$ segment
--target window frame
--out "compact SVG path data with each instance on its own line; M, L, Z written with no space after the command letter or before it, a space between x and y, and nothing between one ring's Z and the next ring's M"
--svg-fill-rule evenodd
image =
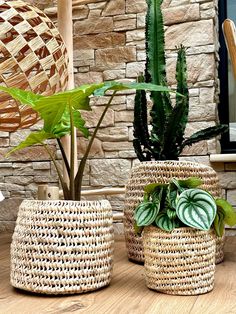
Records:
M220 83L219 106L218 108L220 123L229 125L229 100L228 91L229 87L228 74L228 54L227 49L224 38L222 29L222 25L223 21L227 18L227 0L219 0L219 40L220 44L219 55L220 59L218 72ZM230 141L230 135L229 131L221 136L221 149L222 153L236 153L236 141Z

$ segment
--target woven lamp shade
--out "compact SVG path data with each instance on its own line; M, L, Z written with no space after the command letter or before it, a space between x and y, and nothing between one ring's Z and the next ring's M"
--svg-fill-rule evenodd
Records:
M68 78L67 66L68 64L68 59L65 45L58 31L48 17L39 9L20 0L14 1L6 1L0 0L0 85L19 88L32 91L36 93L47 95L66 89ZM34 124L38 121L37 113L33 111L30 107L20 104L4 93L0 91L0 131L6 131L11 132L15 131L19 128L27 128Z

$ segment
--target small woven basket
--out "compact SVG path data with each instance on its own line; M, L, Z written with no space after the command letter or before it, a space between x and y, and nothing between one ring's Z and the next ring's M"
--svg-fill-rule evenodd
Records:
M68 64L68 59L65 45L58 31L50 19L39 9L23 1L19 0L12 1L0 0L0 85L19 88L32 91L39 94L49 95L55 92L65 90L67 86L68 76L67 66ZM12 97L3 92L0 92L0 131L7 131L11 132L15 131L19 128L27 128L34 124L38 121L38 114L30 107L13 100Z
M78 202L74 201L40 201L26 200L20 205L18 216L11 246L11 283L14 287L33 292L48 294L66 294L81 293L98 289L110 284L113 262L113 237L112 210L109 201L93 201L89 202L85 201Z
M135 234L134 225L134 213L135 209L142 200L144 192L144 187L148 184L157 182L164 183L168 183L172 178L183 179L190 177L200 177L203 181L202 188L210 192L215 197L220 196L219 180L216 173L212 168L202 164L186 161L155 161L151 162L143 162L132 169L130 178L126 187L126 192L124 214L124 225L126 244L128 256L129 259L136 262L144 262L142 239ZM220 263L223 259L224 256L223 251L223 239L219 238L217 243L216 256L216 263Z
M158 228L150 226L144 229L143 236L145 263L145 275L147 287L167 294L178 295L196 295L205 293L211 291L214 285L215 261L215 251L216 247L214 231L202 231L189 228L183 228L175 229L170 233L164 231Z

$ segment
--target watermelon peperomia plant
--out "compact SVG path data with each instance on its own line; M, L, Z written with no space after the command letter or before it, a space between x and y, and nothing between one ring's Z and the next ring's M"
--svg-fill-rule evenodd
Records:
M20 149L39 144L43 146L52 160L56 169L63 191L64 199L69 200L80 200L81 196L82 179L86 162L92 145L98 130L108 109L109 108L116 93L119 91L132 89L137 90L141 89L158 92L173 92L165 86L159 86L149 83L123 83L115 81L88 85L83 85L72 90L67 91L47 96L38 95L31 92L15 88L8 88L0 85L0 90L9 94L15 99L25 105L31 106L39 115L44 123L42 129L38 131L32 132L29 136L10 152L10 153ZM81 111L85 110L87 111L92 110L90 106L90 100L93 95L103 96L106 91L111 91L111 95L105 108L91 137L89 131L85 126L85 122L81 115ZM75 158L74 153L76 144L74 139L76 129L80 131L88 140L87 148L79 164L78 171L74 172ZM52 139L56 140L61 152L63 160L65 164L69 179L69 185L67 185L65 178L63 178L62 172L49 147L46 141ZM68 160L61 142L61 138L67 134L71 135L70 156L70 160Z
M223 236L225 223L233 227L236 223L236 213L231 205L223 199L219 198L216 199L208 192L198 187L203 183L199 178L192 177L185 180L178 180L174 178L167 184L153 183L146 186L144 190L145 194L143 200L136 209L134 217L136 222L135 227L136 230L139 234L144 226L154 225L165 231L171 232L174 228L185 227L186 226L201 230L208 230L213 226L218 236Z

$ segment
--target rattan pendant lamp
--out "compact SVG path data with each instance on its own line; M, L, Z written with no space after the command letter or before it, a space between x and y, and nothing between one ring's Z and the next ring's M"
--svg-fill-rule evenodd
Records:
M49 18L39 9L21 0L8 1L4 0L0 0L0 84L10 87L15 87L30 90L36 93L47 94L51 94L58 91L62 91L67 88L68 78L68 59L65 45L59 32ZM13 132L20 128L27 128L38 121L37 114L30 108L14 101L7 95L1 92L0 95L0 131L4 131ZM58 0L59 18L59 24L62 35L69 33L65 30L70 26L70 21L66 21L68 12L72 11L72 0ZM69 88L74 87L71 82ZM70 36L66 35L65 40Z

